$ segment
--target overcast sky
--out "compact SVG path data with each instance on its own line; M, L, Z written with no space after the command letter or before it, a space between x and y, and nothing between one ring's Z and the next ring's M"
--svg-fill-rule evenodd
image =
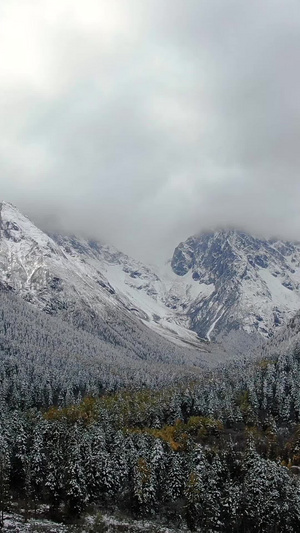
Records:
M229 225L268 235L278 234L291 239L300 239L300 8L297 0L0 0L0 170L1 198L16 204L43 227L84 233L113 243L128 253L148 261L171 254L175 246L190 235L212 226Z

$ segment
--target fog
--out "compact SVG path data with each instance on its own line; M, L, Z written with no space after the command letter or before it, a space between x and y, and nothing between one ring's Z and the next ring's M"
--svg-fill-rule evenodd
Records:
M0 4L0 64L0 167L1 199L14 203L45 229L78 233L112 243L129 254L147 261L155 262L171 255L175 246L190 235L212 227L233 226L264 236L276 236L300 240L300 146L300 11L298 1L187 0L9 0Z

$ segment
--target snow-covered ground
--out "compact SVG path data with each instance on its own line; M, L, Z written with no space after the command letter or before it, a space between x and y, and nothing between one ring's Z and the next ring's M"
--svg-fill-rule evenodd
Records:
M188 531L184 526L178 529L161 525L156 521L128 519L101 513L86 516L78 520L74 520L74 523L68 524L59 523L42 518L29 518L26 522L23 515L15 513L5 513L4 520L4 524L1 530L4 533L12 532L19 533L111 533L124 532L133 533L141 533L145 532L152 533L178 533Z

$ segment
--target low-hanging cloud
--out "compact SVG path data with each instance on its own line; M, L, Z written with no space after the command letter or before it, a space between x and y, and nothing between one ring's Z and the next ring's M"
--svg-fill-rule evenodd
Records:
M170 255L175 245L189 235L214 226L235 226L264 235L278 235L290 239L300 239L299 179L300 157L299 143L300 135L300 14L298 1L194 0L60 0L12 0L1 4L0 63L0 169L1 197L16 204L46 229L77 232L111 242L133 255L151 261Z

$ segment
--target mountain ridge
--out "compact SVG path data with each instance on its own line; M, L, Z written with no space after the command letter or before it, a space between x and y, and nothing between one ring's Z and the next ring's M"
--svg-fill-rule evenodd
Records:
M208 301L196 302L190 310L192 328L201 335L216 329L215 334L241 327L247 332L256 331L266 337L271 335L274 329L284 323L300 308L300 244L272 239L266 240L256 238L244 232L234 230L213 232L208 232L190 238L176 248L172 260L172 267L178 275L184 276L190 273L195 280L214 285L214 290Z
M238 230L221 230L194 235L177 246L171 259L163 269L147 266L110 246L91 239L42 232L12 204L3 201L0 205L0 282L3 289L14 290L26 300L49 314L72 315L78 313L77 304L80 300L80 314L88 317L89 322L94 313L104 323L110 323L111 328L117 314L136 328L138 323L151 334L160 335L174 346L187 347L202 353L205 358L209 351L208 346L213 341L224 343L226 338L271 337L276 329L288 321L300 308L300 244L275 240L262 240Z

